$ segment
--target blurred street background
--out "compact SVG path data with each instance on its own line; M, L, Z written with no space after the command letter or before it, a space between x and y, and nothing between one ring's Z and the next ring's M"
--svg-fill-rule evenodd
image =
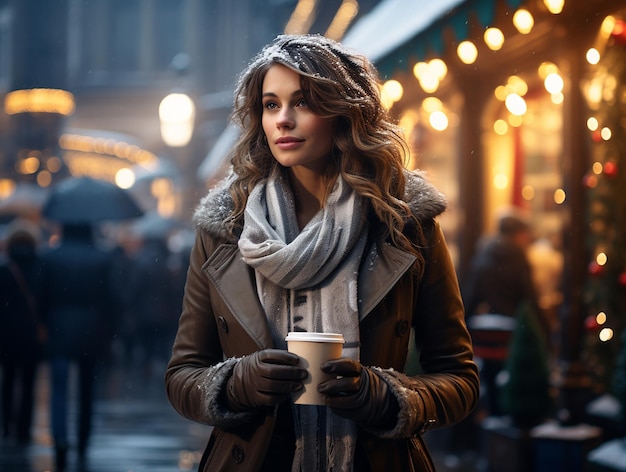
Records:
M101 472L149 471L168 472L195 470L211 429L183 419L168 405L165 395L162 372L155 372L148 375L146 371L125 366L118 366L97 376L97 393L94 411L95 417L94 432L86 463L79 465L74 452L68 455L68 471ZM32 441L29 445L20 445L4 440L0 446L0 467L7 472L41 472L54 470L54 455L49 422L49 410L48 367L43 365L39 373ZM70 415L71 425L76 423L76 411L71 408ZM76 437L71 437L71 443L76 445Z
M180 472L196 470L211 431L210 427L197 424L181 417L174 411L166 400L162 372L165 366L156 362L151 371L127 365L112 366L99 375L97 381L98 386L94 412L96 418L92 443L85 463L80 463L72 452L68 459L68 472ZM35 472L54 471L54 453L49 426L49 410L48 367L44 365L39 370L32 443L20 446L9 440L0 441L0 464L2 472ZM438 471L477 472L484 469L484 462L477 453L465 452L459 455L435 447L434 454ZM76 422L76 412L73 408L70 413L71 423ZM72 444L76 444L76 438L72 436Z

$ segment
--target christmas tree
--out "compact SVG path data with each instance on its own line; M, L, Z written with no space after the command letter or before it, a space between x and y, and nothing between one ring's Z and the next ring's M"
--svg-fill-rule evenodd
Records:
M587 242L591 259L588 263L588 273L584 296L587 313L585 324L587 334L582 358L593 380L596 393L612 393L615 365L621 345L620 338L626 324L626 224L626 137L626 23L609 16L602 28L604 34L599 37L597 47L593 50L600 59L590 67L584 88L589 108L588 120L590 153L591 160L584 184L587 189L587 219L589 231Z
M516 326L513 333L508 357L505 364L505 380L501 388L500 399L502 411L511 417L515 425L524 428L535 426L547 417L552 407L552 400L550 396L548 358L546 340L540 325L537 313L533 310L530 303L522 303L518 309L516 316Z

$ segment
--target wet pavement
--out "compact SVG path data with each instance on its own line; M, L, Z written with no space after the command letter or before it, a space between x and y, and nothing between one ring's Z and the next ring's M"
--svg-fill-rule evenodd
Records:
M152 366L149 371L135 367L115 367L98 378L92 438L85 463L79 464L75 451L71 447L75 422L74 401L70 402L70 446L67 472L176 472L197 470L199 461L210 432L210 427L194 423L179 416L168 403L164 391L163 375L165 364ZM54 472L54 459L52 441L49 429L49 409L48 368L44 363L39 370L32 443L27 446L18 446L5 439L0 439L0 472ZM475 454L452 454L436 447L437 440L431 441L433 454L438 472L476 472L485 469L479 466Z
M70 446L67 472L172 472L196 470L210 431L209 427L194 423L179 416L168 403L165 394L162 374L164 367L157 366L149 373L142 369L115 369L104 375L99 380L97 397L94 408L94 427L86 462L79 465L75 452L71 447L75 413L70 407ZM49 410L48 369L44 363L39 372L35 415L31 445L19 446L0 439L0 472L54 472L54 459L52 441L49 429Z

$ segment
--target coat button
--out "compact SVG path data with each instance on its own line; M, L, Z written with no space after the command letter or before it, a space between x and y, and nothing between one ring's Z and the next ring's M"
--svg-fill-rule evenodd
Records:
M398 322L397 323L395 329L397 337L398 336L402 336L406 334L409 330L409 324L408 320L402 320Z
M243 449L238 445L234 445L232 451L232 456L235 462L235 463L240 464L243 462L245 454L244 453Z
M225 333L228 333L229 329L228 324L226 320L223 316L219 316L217 320L218 325L221 330Z

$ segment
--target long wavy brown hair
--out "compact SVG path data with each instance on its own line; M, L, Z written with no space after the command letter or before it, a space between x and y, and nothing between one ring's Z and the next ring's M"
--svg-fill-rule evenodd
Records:
M233 150L232 165L235 179L229 189L235 204L228 223L231 230L241 226L248 195L257 183L282 167L271 155L262 126L262 84L267 70L274 64L285 65L301 75L301 85L305 100L312 111L320 116L335 119L335 135L332 160L327 172L327 193L338 172L358 194L369 200L372 210L385 227L393 243L419 256L418 248L403 232L406 222L414 217L403 199L406 181L403 166L408 154L408 148L399 128L394 124L380 100L378 73L369 60L352 52L339 43L319 35L281 35L263 49L242 73L235 91L235 105L231 118L243 131ZM418 232L421 236L421 228L416 221Z

